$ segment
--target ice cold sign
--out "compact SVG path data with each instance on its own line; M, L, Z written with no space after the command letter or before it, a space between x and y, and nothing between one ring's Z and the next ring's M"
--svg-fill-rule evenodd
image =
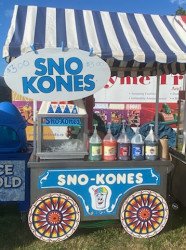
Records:
M108 81L110 77L110 68L102 59L96 56L90 56L88 52L76 49L70 49L64 52L59 48L54 48L52 49L42 49L37 51L37 53L32 52L22 55L11 62L5 69L4 77L7 84L12 90L26 97L37 100L44 101L44 100L49 101L73 100L80 99L93 94L103 87Z
M5 188L17 188L21 186L22 182L21 178L18 176L14 176L14 165L12 164L0 164L0 188L4 187Z

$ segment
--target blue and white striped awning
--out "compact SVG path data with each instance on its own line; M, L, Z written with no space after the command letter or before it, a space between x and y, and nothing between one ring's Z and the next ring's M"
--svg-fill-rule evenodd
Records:
M34 44L35 49L58 47L63 43L66 48L78 48L82 50L88 51L93 48L94 53L104 59L109 65L112 71L112 75L123 76L129 75L133 76L142 75L156 75L159 67L159 74L179 73L184 74L186 71L186 24L181 16L167 16L140 14L129 14L118 12L93 11L89 10L59 9L46 7L26 6L15 6L11 24L3 50L3 56L7 61L31 50L30 45Z

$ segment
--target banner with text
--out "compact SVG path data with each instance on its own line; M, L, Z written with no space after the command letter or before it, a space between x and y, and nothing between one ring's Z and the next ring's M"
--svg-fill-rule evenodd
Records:
M105 123L110 122L114 122L118 123L125 119L129 125L134 126L139 126L145 123L150 122L154 119L155 111L156 93L157 77L142 76L140 77L126 77L122 78L112 77L109 81L104 88L99 91L94 95L95 99L95 103L94 112L98 114L102 118ZM183 89L183 76L179 75L163 75L160 77L159 106L159 113L161 121L166 121L170 123L176 122L177 112L177 107L178 95L179 91Z

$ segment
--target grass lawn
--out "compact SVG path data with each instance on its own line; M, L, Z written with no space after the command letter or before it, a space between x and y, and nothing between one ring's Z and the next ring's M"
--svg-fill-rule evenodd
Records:
M25 249L42 250L55 250L59 249L78 250L100 250L104 249L111 250L125 250L131 249L136 250L140 249L147 250L153 249L157 250L164 249L168 250L175 249L179 250L182 249L186 249L186 208L181 208L175 212L171 210L168 222L163 231L161 231L159 235L149 239L139 239L133 238L124 231L119 221L113 221L105 226L98 228L85 228L86 224L82 223L75 233L75 234L65 241L57 243L46 243L39 240L32 235L28 226L27 222L21 222L20 214L15 209L9 209L9 211L0 208L0 250Z

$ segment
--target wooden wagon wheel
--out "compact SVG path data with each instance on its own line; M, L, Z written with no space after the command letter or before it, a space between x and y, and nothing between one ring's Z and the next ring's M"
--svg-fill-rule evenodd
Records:
M34 235L41 240L48 242L58 242L66 239L72 235L76 230L79 224L80 220L80 211L78 206L76 202L72 198L67 195L59 193L50 193L39 198L31 207L29 211L28 219L28 223L31 230Z
M168 206L164 198L159 194L153 191L147 190L143 190L136 192L129 196L124 202L121 209L120 217L121 223L125 230L131 235L138 238L147 238L152 237L159 233L163 229L166 224L168 219L169 211Z

